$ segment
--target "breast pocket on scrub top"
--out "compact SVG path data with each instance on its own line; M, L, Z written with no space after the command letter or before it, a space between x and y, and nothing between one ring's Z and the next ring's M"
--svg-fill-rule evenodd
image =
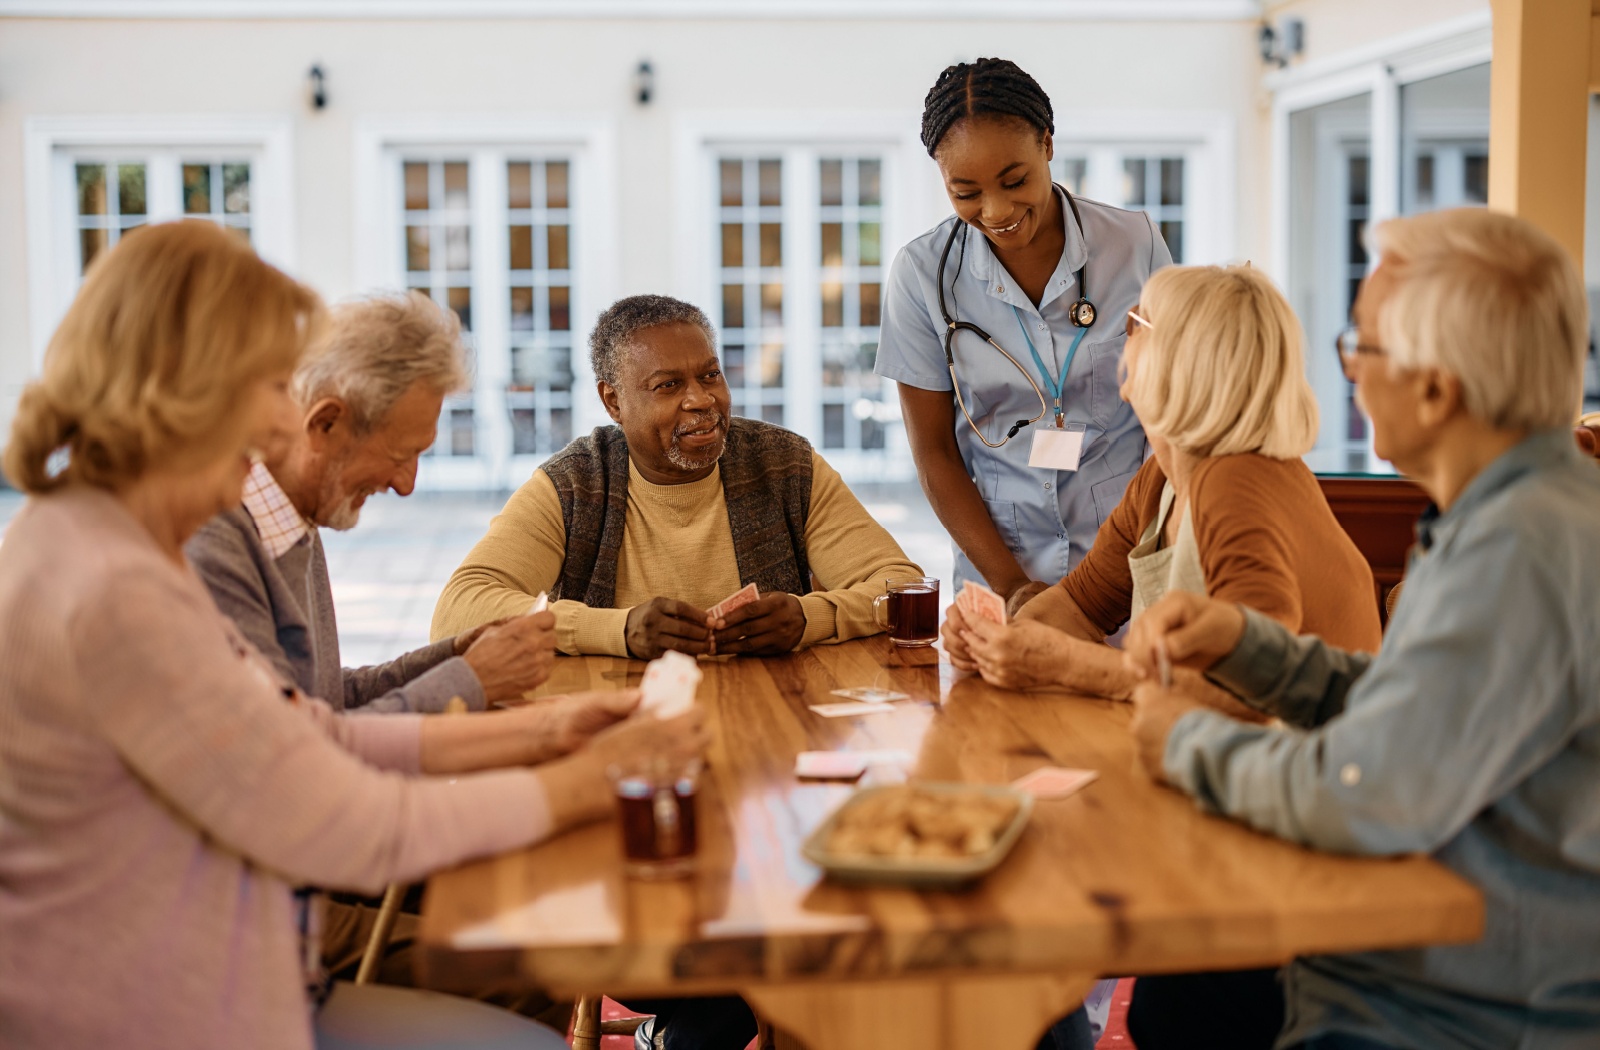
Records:
M1090 413L1095 426L1103 431L1109 428L1118 412L1126 406L1120 395L1121 380L1119 366L1126 336L1120 333L1114 338L1084 347L1090 358Z

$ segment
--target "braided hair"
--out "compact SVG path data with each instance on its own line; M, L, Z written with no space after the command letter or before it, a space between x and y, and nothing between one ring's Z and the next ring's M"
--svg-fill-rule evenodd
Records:
M1041 136L1054 131L1052 106L1048 97L1032 77L1011 61L997 58L980 58L973 62L951 65L944 70L926 96L920 137L930 157L951 127L965 118L986 114L1020 118L1038 130Z

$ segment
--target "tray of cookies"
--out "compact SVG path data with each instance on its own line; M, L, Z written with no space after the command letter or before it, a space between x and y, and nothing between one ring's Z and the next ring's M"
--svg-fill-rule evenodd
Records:
M1010 786L938 782L914 782L859 789L811 834L801 849L804 856L836 879L851 882L877 882L925 888L950 888L975 880L993 869L1004 859L1027 824L1033 804L1032 797Z

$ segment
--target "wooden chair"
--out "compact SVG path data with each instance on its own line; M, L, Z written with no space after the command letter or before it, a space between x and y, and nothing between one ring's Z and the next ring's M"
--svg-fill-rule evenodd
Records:
M636 1017L606 1021L600 1020L602 996L580 996L575 1007L572 1043L573 1050L598 1050L600 1037L610 1035L633 1036L646 1017ZM773 1050L775 1043L775 1032L767 1023L757 1018L758 1034L757 1045L760 1050Z

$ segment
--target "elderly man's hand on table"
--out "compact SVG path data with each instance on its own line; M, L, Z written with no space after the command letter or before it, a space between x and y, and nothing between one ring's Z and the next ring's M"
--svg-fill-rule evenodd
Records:
M553 613L546 612L514 617L488 625L462 636L469 639L465 647L457 639L457 649L474 672L489 702L514 699L543 683L549 676L555 652L555 619Z
M803 607L795 595L781 592L767 594L712 621L711 625L715 631L713 653L720 655L775 655L791 652L799 645L804 635L806 623Z
M713 651L707 613L686 602L658 597L634 607L628 613L625 629L625 641L629 654L638 659L655 659L668 650L675 650L693 656L709 654Z
M1164 782L1164 755L1167 739L1174 724L1190 711L1207 708L1203 702L1177 689L1164 687L1155 682L1145 682L1136 687L1132 695L1134 715L1131 727L1140 761L1148 774L1157 781Z
M1003 625L978 617L965 617L962 638L970 658L986 682L1000 688L1021 689L1060 687L1059 669L1069 657L1067 635L1037 621L1017 621Z

